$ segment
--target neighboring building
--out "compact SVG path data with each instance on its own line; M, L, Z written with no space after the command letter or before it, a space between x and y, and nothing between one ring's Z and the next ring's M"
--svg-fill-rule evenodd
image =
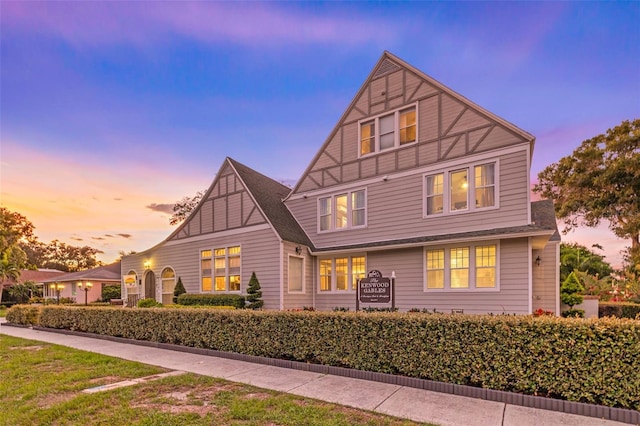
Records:
M122 273L130 283L122 291L132 297L151 297L168 304L178 276L189 293L245 293L251 273L255 271L261 285L266 309L295 309L307 306L328 310L338 307L355 308L357 281L373 269L396 278L396 306L401 310L416 308L446 312L527 314L539 308L559 313L559 237L551 201L530 202L530 167L535 137L478 106L393 55L385 52L293 190L227 157L197 208L167 239L151 249L122 258Z
M16 280L5 280L0 283L0 287L3 289L1 298L3 302L9 301L11 297L8 290L16 283L34 282L37 287L42 287L44 280L50 279L65 274L65 272L53 269L44 269L32 270L24 269L20 271L20 277Z
M115 263L87 270L67 273L51 278L43 280L43 297L51 299L64 298L69 298L80 304L85 303L85 296L88 303L94 302L102 298L102 290L104 286L111 285L120 285L121 281L120 270L121 272L121 262L115 262Z

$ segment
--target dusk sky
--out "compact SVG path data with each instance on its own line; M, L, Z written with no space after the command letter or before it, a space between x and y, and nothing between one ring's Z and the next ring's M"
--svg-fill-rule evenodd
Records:
M580 143L626 120L640 117L640 2L496 2L326 3L126 2L0 1L0 6L0 139L1 145L0 204L31 219L41 242L57 239L73 245L88 245L102 250L99 260L112 262L120 250L142 251L162 241L173 230L167 213L174 202L208 187L227 155L277 180L294 185L386 49L457 92L537 137L531 175L533 180L544 167L571 153ZM563 241L602 245L608 260L617 266L624 243L605 229L581 230L563 236Z

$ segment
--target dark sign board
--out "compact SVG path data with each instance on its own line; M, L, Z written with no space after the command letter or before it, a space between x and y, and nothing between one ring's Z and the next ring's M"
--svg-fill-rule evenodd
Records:
M379 271L373 270L375 271L370 271L367 277L360 280L358 285L359 295L359 301L363 303L389 303L391 300L391 280L388 278L384 278Z

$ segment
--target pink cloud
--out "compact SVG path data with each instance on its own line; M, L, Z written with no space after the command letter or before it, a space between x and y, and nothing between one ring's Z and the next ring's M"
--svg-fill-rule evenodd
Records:
M365 22L348 17L322 16L292 8L285 9L280 5L261 3L241 4L218 2L8 2L3 4L3 27L19 31L37 31L55 35L76 46L88 46L123 43L138 45L147 45L165 37L177 35L208 42L229 42L252 45L261 45L277 43L318 43L331 42L343 44L359 44L374 41L389 43L393 35L386 27L385 22L370 19Z

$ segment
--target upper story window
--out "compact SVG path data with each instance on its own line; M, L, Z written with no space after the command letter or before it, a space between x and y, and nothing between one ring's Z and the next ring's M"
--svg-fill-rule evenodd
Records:
M427 175L425 177L425 216L432 216L449 213L497 207L496 192L496 176L497 164L493 162L462 168L457 168Z
M201 250L200 255L201 291L206 292L215 291L219 292L232 291L240 291L240 269L241 263L240 250L239 246L215 248L214 250Z
M318 215L318 226L320 232L362 227L366 225L366 191L363 189L322 198L319 198Z
M393 112L360 122L360 154L361 156L398 147L402 145L415 142L417 138L416 113L416 106L397 110Z

